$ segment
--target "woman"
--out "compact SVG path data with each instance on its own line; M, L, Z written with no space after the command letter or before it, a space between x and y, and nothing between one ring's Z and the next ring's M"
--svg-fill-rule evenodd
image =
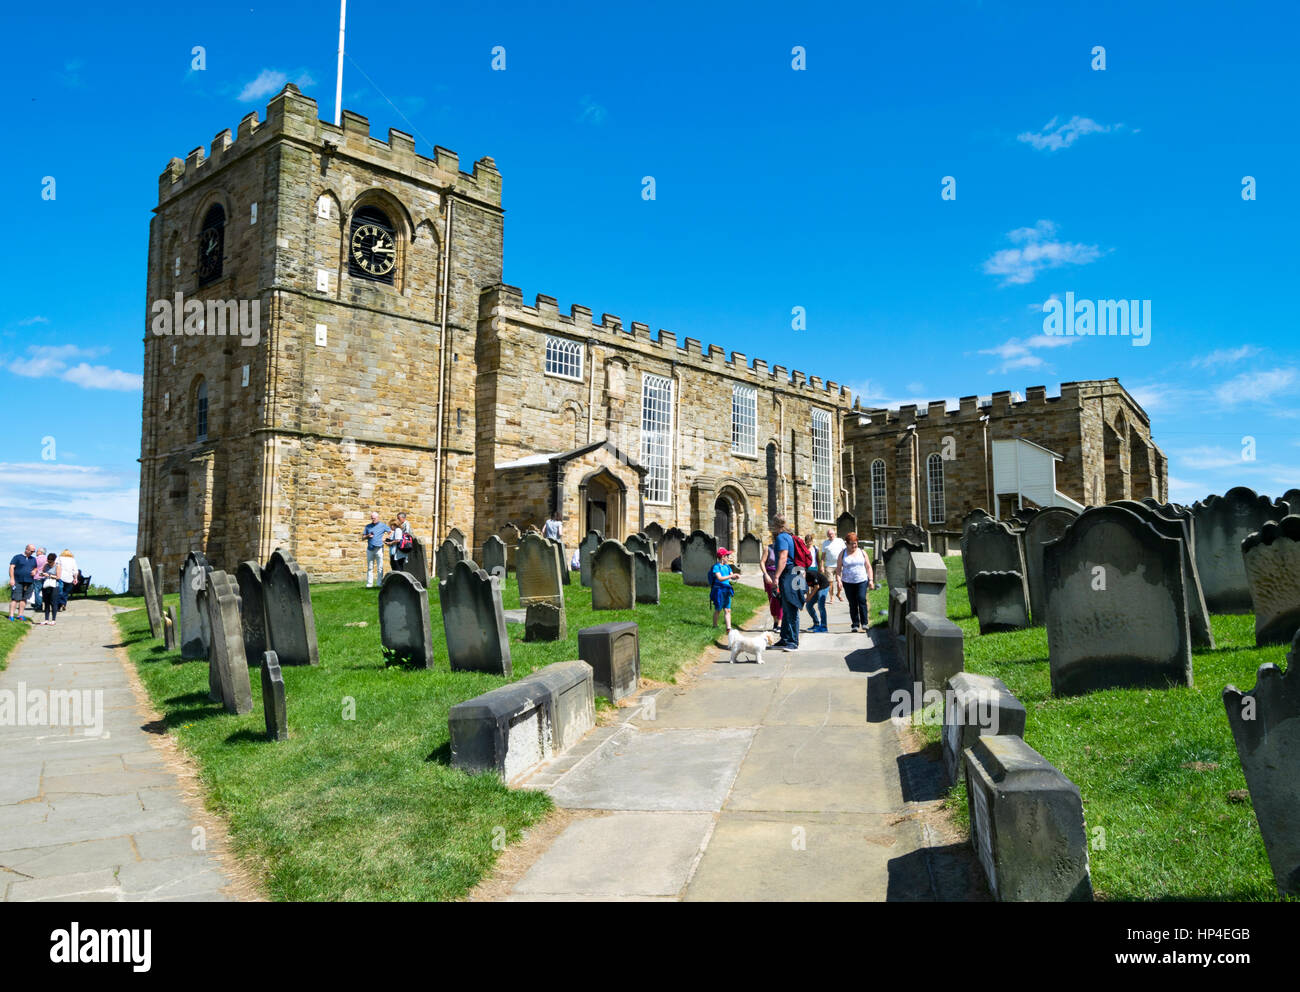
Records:
M68 602L79 580L79 568L74 556L70 549L64 549L58 559L61 569L60 610L65 610Z
M776 534L771 534L772 542L768 547L763 561L764 575L764 586L769 599L769 609L773 619L773 632L779 632L783 616L783 610L780 592L774 580L777 561L777 554L775 550Z
M53 625L57 618L62 563L58 562L56 553L49 553L40 567L36 577L41 589L44 617L39 625Z
M869 631L870 619L867 592L873 585L873 573L866 551L859 547L856 532L851 532L845 536L845 549L839 556L836 568L836 576L842 583L848 597L851 625L850 632Z

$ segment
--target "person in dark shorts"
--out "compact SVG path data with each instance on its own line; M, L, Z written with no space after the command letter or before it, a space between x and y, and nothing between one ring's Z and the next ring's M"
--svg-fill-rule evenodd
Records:
M9 620L25 620L24 613L27 601L30 596L38 561L33 556L34 546L28 543L22 553L14 556L9 565L9 581L11 588L11 597L9 609Z

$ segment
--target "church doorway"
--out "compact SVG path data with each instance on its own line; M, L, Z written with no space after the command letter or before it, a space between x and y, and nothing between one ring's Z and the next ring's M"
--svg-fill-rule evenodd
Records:
M730 548L732 539L733 514L730 502L724 497L720 497L715 501L714 533L718 546Z
M621 482L606 469L600 469L584 479L581 484L578 504L581 508L583 518L580 522L580 532L576 540L580 540L590 531L595 530L605 539L621 541L627 536L624 531L626 492Z

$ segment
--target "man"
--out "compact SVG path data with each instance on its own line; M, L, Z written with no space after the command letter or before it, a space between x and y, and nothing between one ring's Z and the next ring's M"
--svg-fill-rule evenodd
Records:
M411 527L404 512L398 512L396 519L396 526L391 530L386 539L386 543L390 546L391 562L393 570L404 570L403 564L409 557L409 551L402 549L400 545L403 534L411 535Z
M830 589L830 596L844 602L844 594L843 585L838 573L837 567L839 556L845 549L845 541L838 537L835 528L829 528L826 533L826 539L822 544L822 552L823 570L832 580L833 584Z
M561 537L562 526L559 511L553 510L549 515L542 532L543 536L547 538L562 542L562 535Z
M805 601L807 585L804 569L795 564L795 547L793 534L789 531L784 515L777 514L771 518L771 528L775 536L773 547L777 557L773 581L780 593L782 604L781 638L775 646L788 651L797 651L799 647L799 616Z
M366 559L367 563L367 588L373 587L374 583L373 571L378 570L378 580L382 585L383 575L383 553L385 538L390 529L387 524L381 522L378 512L371 511L371 522L364 528L363 538L367 543Z
M10 622L25 620L24 612L31 590L37 562L33 554L35 550L33 545L27 544L23 552L12 557L9 567L9 583L11 587L11 597L9 607L9 618ZM18 609L15 617L15 605Z

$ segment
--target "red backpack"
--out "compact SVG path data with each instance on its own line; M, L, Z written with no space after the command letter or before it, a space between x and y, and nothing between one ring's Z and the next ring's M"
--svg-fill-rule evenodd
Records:
M802 537L793 534L794 552L794 565L798 567L807 568L812 565L812 556Z

